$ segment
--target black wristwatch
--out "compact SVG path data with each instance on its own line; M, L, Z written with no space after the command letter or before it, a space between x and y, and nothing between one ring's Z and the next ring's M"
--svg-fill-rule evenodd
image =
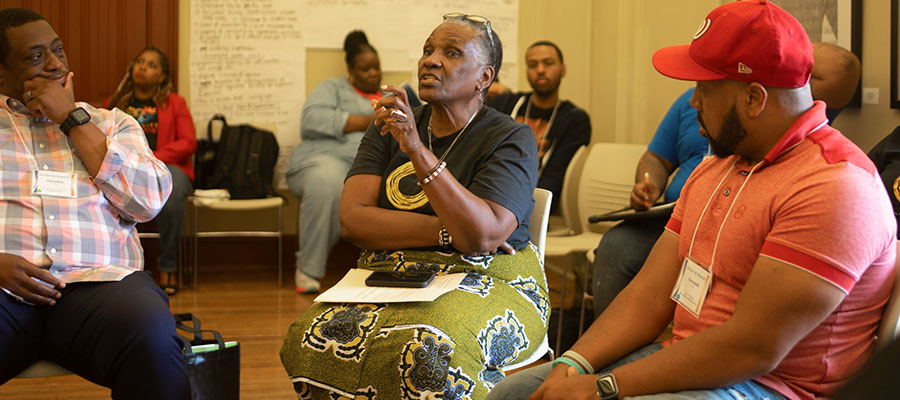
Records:
M619 392L616 380L612 373L606 373L601 375L596 379L597 395L602 400L613 400L618 399Z
M67 136L69 135L69 131L76 126L82 125L90 121L91 118L84 108L78 107L73 110L69 113L67 117L60 126L60 130Z

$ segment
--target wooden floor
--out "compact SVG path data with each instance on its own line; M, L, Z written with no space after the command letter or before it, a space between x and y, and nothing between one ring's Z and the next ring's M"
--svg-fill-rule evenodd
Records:
M278 353L285 333L292 322L310 306L314 295L297 295L293 289L293 260L286 260L285 288L277 288L275 266L249 266L218 268L201 268L198 289L183 289L170 299L170 307L173 313L192 312L202 321L203 327L220 331L226 340L238 340L241 344L241 398L246 400L261 399L296 399L291 384L281 365ZM0 399L109 399L110 390L91 383L75 375L49 378L15 379L0 386ZM329 259L328 273L321 283L332 286L355 263L356 252L343 241ZM551 303L557 304L558 299L551 297ZM552 287L554 278L550 273Z

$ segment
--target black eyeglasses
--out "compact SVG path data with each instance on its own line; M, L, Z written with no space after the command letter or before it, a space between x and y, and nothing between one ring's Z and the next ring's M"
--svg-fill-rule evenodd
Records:
M481 24L485 26L489 39L492 51L495 47L490 20L485 17L478 15L473 15L462 13L448 13L443 15L443 20L445 21L449 19L464 19L473 22Z

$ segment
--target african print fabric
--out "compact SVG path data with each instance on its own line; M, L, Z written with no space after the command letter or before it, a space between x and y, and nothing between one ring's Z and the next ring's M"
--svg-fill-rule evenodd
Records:
M360 268L382 271L433 271L439 274L466 272L467 276L456 289L431 302L376 304L315 303L290 328L281 351L282 362L300 399L482 399L495 384L505 377L501 367L526 359L537 349L546 334L550 307L543 267L534 246L530 244L513 255L469 257L460 254L419 251L363 251L358 262Z

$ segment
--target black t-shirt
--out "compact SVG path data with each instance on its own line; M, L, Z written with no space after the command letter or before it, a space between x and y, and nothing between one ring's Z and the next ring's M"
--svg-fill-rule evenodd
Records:
M898 126L888 136L883 139L871 149L868 155L875 165L882 179L892 204L897 223L900 227L900 126Z
M559 105L559 109L548 132L536 137L539 143L542 153L540 173L537 187L549 190L553 193L553 205L550 213L558 214L565 172L572 158L579 147L589 144L591 137L591 127L590 120L586 112L568 101L562 100ZM524 119L529 98L533 93L506 93L495 96L486 103L504 114L511 113L520 99L524 99L517 112L517 119ZM531 106L528 125L546 130L552 114L553 109L541 109Z
M150 149L156 151L157 141L158 116L156 103L151 99L142 100L133 97L125 111L127 113L136 119L141 126L146 136Z
M480 198L492 201L510 210L518 219L518 227L506 241L517 250L523 248L530 239L529 220L534 205L533 194L537 178L537 159L534 135L528 126L517 122L489 107L483 107L468 128L464 131L446 157L447 168L443 173L450 172L461 185ZM399 148L398 144L391 135L380 136L380 129L372 125L364 135L356 157L348 173L348 177L359 174L372 174L382 176L378 201L379 207L435 215L427 199L422 197L422 189L416 185L415 171L408 165L409 159ZM428 145L427 128L432 106L426 105L413 109L422 142ZM432 137L433 153L440 158L460 132L456 133L440 138Z

